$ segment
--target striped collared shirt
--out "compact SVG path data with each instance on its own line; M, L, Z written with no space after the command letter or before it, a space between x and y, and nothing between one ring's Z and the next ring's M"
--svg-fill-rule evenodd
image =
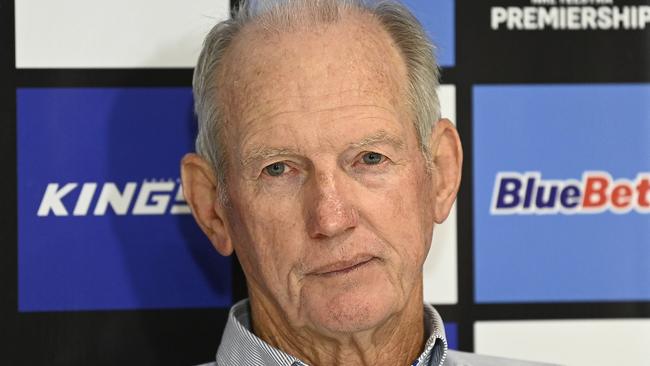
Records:
M297 358L269 345L252 333L248 300L242 300L233 306L230 311L226 327L216 357L216 363L208 364L215 366L237 366L241 365L254 366L309 366ZM412 366L442 366L447 354L447 346L442 319L432 306L424 304L424 317L425 333L428 337L423 353L413 362Z

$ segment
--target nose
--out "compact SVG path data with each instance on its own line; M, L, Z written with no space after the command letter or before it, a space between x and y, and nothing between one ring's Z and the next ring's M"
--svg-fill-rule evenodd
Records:
M358 213L351 202L345 197L350 197L349 188L342 182L338 182L334 173L320 173L315 175L308 189L306 200L307 218L307 230L311 238L330 238L347 231L357 226L358 222Z

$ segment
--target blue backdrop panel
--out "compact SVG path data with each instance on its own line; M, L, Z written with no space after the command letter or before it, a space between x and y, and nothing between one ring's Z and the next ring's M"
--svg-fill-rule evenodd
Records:
M455 63L455 5L454 0L405 0L404 2L423 25L427 31L429 36L437 47L437 53L439 64L443 67L452 67Z
M24 88L17 91L18 225L18 283L20 311L122 309L229 306L231 302L231 281L230 260L219 256L196 226L180 193L179 162L184 153L191 150L195 123L192 116L192 97L190 88Z
M611 85L550 85L476 86L473 90L475 269L475 296L477 302L493 302L650 300L650 214L636 209L621 213L608 209L601 212L589 213L581 207L582 180L584 172L595 171L611 175L613 180L626 179L628 187L634 191L637 175L650 173L650 84ZM571 205L579 204L567 212L523 209L518 212L503 210L491 214L491 205L500 186L496 180L497 174L506 172L528 174L542 180L557 180L549 184L577 186L568 194L577 198L563 200ZM522 180L520 204L524 205L526 181ZM558 190L556 200L561 207L561 196ZM650 193L645 192L645 203L650 199ZM515 184L507 188L514 192Z
M458 323L446 322L444 324L446 339L448 343L448 347L451 349L458 349Z

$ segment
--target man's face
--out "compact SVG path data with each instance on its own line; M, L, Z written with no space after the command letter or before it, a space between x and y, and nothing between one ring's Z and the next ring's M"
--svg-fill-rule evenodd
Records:
M228 123L225 138L229 160L226 179L229 202L226 221L233 245L247 277L251 297L280 310L292 327L303 327L320 332L351 332L372 328L399 312L414 298L421 306L422 266L429 248L433 226L434 185L435 175L427 172L405 97L407 77L404 64L387 34L371 21L356 19L311 31L266 35L254 29L247 30L234 44L228 62L237 68L227 69L229 84L221 86L227 91Z

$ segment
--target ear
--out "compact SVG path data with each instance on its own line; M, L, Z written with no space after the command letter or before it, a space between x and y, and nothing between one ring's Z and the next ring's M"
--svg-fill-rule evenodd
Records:
M181 162L181 174L184 196L190 207L195 220L219 253L225 256L231 255L233 251L233 247L225 210L218 194L218 183L213 170L210 165L206 161L196 154L191 153L184 156Z
M447 217L455 200L460 184L463 155L460 139L456 129L452 123L446 119L442 119L436 123L431 139L431 144L433 160L435 189L434 196L436 198L435 202L434 221L439 224L443 222Z

